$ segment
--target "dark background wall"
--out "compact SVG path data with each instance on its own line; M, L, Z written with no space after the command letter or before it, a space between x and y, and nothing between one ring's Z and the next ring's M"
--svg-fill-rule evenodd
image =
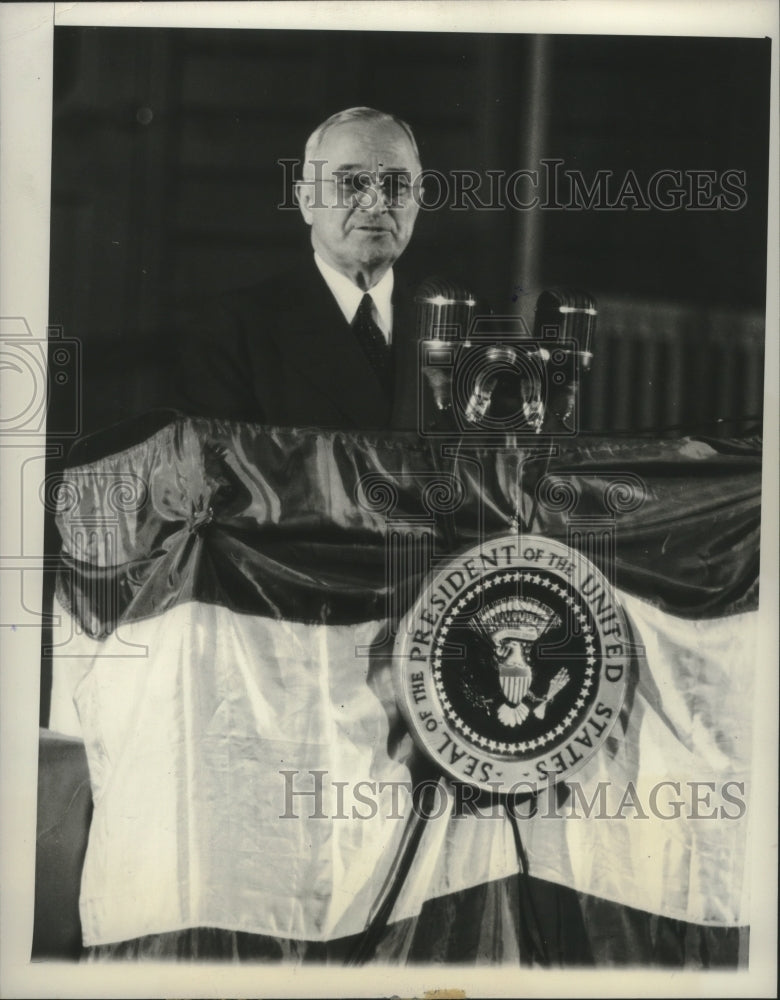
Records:
M51 321L82 342L82 422L85 433L167 402L172 350L172 312L177 303L247 284L284 265L309 236L297 212L276 207L291 196L279 158L298 158L313 127L336 109L363 103L394 111L413 124L426 168L488 170L538 169L540 158L557 157L590 179L603 168L620 178L633 169L643 184L656 169L745 170L748 201L740 211L422 211L403 265L415 277L434 272L465 276L498 312L532 313L535 297L545 285L574 284L592 291L600 305L598 361L583 415L590 429L613 430L759 413L765 280L769 41L732 39L96 28L56 28L53 139ZM55 388L49 429L73 401ZM686 351L706 345L703 356L685 362ZM641 377L643 391L619 389ZM729 368L729 384L714 385Z

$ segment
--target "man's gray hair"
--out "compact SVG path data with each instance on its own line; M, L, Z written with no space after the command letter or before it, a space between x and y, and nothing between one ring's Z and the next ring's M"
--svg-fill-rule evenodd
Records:
M417 144L410 126L400 118L392 114L367 107L354 107L333 114L316 128L307 141L304 154L304 167L314 159L325 134L332 127L354 121L391 122L402 129L409 140L418 162L420 162L420 156Z

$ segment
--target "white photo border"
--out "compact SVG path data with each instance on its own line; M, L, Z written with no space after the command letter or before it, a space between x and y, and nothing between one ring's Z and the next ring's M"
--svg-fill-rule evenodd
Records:
M764 790L752 805L751 969L738 973L606 970L545 971L450 967L369 967L361 969L237 967L207 965L31 963L41 634L37 628L1 629L0 761L2 765L0 995L25 997L150 996L422 996L429 990L462 990L466 996L775 996L776 986L778 676L777 672L778 536L778 226L778 9L773 0L639 0L628 5L621 0L480 0L409 4L357 2L248 3L33 3L1 5L0 14L0 317L24 317L35 340L45 340L48 308L53 33L55 25L174 26L362 30L451 31L772 37L765 401L765 454L762 513L760 666L755 709L754 788ZM0 441L3 516L0 520L0 569L18 567L22 588L0 588L3 609L10 614L19 599L39 608L41 584L35 561L43 551L43 509L26 509L23 538L16 537L20 463L40 459L45 439L32 442ZM7 414L14 401L6 397L0 404Z

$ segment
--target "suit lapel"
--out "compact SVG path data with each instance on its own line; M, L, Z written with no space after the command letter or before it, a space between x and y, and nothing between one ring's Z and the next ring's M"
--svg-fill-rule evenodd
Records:
M358 427L374 428L389 426L390 403L370 364L339 307L312 260L295 289L290 290L291 300L285 312L288 320L276 333L277 344L288 370L298 370L303 378L302 393L307 391L307 385L326 395L334 408Z
M406 285L396 276L393 297L394 392L391 428L401 430L414 430L418 428L419 395L418 378L419 364L415 309L412 296Z

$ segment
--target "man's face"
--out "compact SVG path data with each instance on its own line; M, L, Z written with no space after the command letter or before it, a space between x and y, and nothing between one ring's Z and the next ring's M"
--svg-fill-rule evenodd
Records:
M418 210L411 186L420 173L420 165L405 132L393 122L355 121L333 126L326 133L313 158L323 164L305 164L304 182L298 187L298 201L305 221L311 226L313 247L326 262L353 280L358 273L384 273L404 251L411 237Z

